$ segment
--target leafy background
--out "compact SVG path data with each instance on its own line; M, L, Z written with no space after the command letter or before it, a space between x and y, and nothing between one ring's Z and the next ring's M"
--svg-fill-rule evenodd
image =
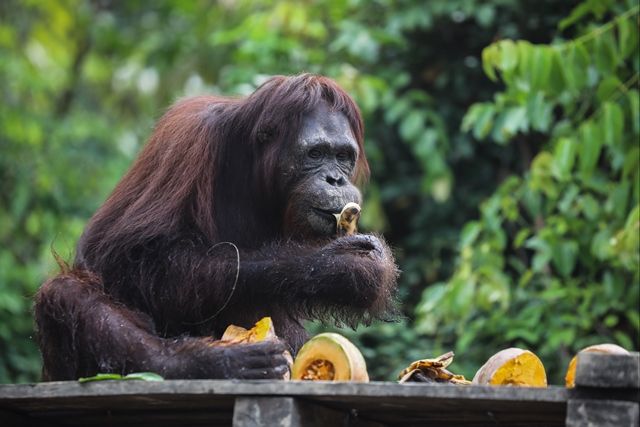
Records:
M551 383L560 384L570 356L582 346L610 341L637 351L640 326L639 184L638 5L633 1L593 0L579 1L452 0L212 1L6 0L0 3L0 306L0 382L39 381L40 358L34 342L31 299L41 282L56 271L51 248L70 259L84 225L131 163L163 109L180 97L201 93L247 95L269 76L307 71L331 76L356 98L366 119L366 146L374 174L365 191L363 229L382 232L394 248L401 269L400 294L405 318L399 323L379 323L356 331L342 330L363 350L373 379L391 380L411 361L454 349L457 355L451 370L470 376L492 354L511 345L529 348L543 358ZM310 324L311 331L327 330L328 325Z

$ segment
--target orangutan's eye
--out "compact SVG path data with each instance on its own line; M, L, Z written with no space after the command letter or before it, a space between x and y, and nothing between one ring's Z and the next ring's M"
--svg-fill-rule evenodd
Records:
M315 159L320 159L323 155L322 151L320 149L314 148L310 150L309 149L308 155L310 158Z
M351 157L349 153L345 151L340 151L336 156L337 160L342 161L346 161L350 160L350 156Z

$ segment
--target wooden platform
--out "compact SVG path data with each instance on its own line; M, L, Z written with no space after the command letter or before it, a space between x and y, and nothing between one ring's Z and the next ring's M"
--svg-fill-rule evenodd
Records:
M593 426L638 426L638 353L631 356L618 357L593 355L580 359L577 377L578 388L570 390L556 386L541 389L531 388L464 386L437 384L399 384L390 382L352 383L214 380L181 380L157 382L127 381L111 381L87 383L61 382L18 385L0 385L0 425L5 426L231 426L498 426L583 426L593 421ZM603 366L614 367L625 375L595 375ZM594 371L590 366L599 366Z

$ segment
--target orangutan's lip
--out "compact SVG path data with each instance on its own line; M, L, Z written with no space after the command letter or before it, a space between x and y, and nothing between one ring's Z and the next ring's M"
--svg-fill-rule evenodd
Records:
M312 210L317 213L321 216L325 216L331 218L332 221L335 221L336 214L338 214L341 212L338 210L332 210L322 209L314 207L312 207Z

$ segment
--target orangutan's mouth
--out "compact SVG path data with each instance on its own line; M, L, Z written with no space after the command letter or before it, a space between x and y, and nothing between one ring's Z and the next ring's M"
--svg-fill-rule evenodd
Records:
M324 218L330 219L333 222L337 221L336 220L336 214L337 214L341 213L339 209L334 210L330 210L313 207L312 208L312 209L315 213Z

